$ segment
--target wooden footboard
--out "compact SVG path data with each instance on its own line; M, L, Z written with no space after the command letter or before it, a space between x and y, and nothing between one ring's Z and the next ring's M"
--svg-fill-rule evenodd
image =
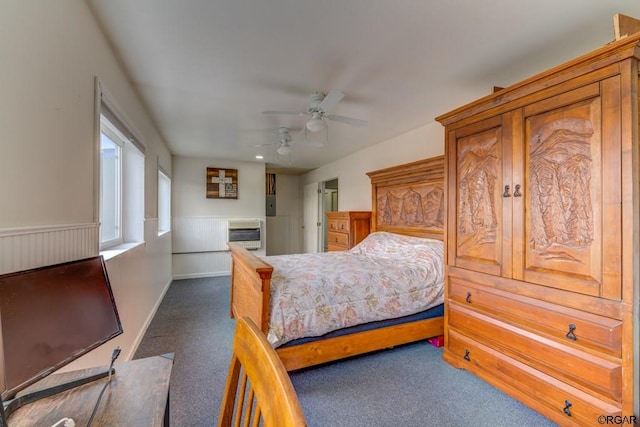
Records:
M266 334L269 326L269 305L271 278L274 268L249 251L238 244L229 242L228 246L231 251L232 258L231 281L231 297L230 314L232 318L247 316Z

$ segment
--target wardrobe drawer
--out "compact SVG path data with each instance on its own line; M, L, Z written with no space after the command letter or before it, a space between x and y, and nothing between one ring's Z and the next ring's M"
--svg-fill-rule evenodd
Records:
M483 378L491 377L493 384L497 380L500 386L504 387L524 403L530 405L559 424L564 425L574 422L579 425L598 425L599 416L621 416L621 408L555 379L484 344L467 337L454 329L449 329L447 353L457 359L456 366L466 369Z
M327 247L328 252L340 251L344 251L348 250L348 247L341 245L337 245L329 243Z
M330 219L328 222L328 230L331 231L336 231L341 232L348 233L350 228L349 226L350 222L348 219Z
M615 362L547 338L525 330L470 309L455 301L450 301L449 308L449 325L458 330L483 342L490 343L494 347L508 355L549 375L578 387L584 387L616 401L621 401L621 360Z
M526 328L531 328L543 332L566 342L571 345L583 346L607 353L617 357L621 357L622 333L622 321L605 317L510 293L450 277L449 286L449 297L469 307L492 313L502 318L519 323Z
M348 247L349 241L348 243L349 237L349 235L344 233L333 232L329 232L328 235L328 244L339 246L340 246Z

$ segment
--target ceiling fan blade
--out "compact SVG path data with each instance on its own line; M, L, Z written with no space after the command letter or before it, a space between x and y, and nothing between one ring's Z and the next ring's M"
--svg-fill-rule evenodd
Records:
M326 115L325 117L330 120L356 126L363 127L367 125L367 121L343 116L335 115Z
M291 151L289 153L284 155L277 153L277 158L276 163L279 164L285 164L285 163L290 166L293 164L293 160Z
M283 111L271 110L267 110L262 112L262 114L267 114L286 115L296 115L305 116L308 114L305 112L297 112Z
M304 141L306 142L301 142L297 143L297 145L305 147L321 148L326 146L326 144L324 144L318 141Z
M317 148L324 147L328 146L328 128L325 127L325 130L319 133L310 131L305 127L297 134L294 142L300 146ZM325 135L323 140L322 135Z
M342 92L332 90L327 94L319 105L318 109L326 113L337 105L344 96Z
M306 139L306 135L307 131L306 126L305 126L298 131L292 139L291 143L296 144L300 141L304 141Z
M289 128L289 135L293 137L294 139L296 138L291 135L295 134L296 136L301 134L299 133L305 130L304 129L304 128Z

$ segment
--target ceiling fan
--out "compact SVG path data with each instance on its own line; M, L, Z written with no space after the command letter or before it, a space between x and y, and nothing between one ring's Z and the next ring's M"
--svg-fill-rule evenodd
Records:
M277 146L276 152L280 155L285 156L290 155L292 150L292 144L294 143L290 134L291 129L287 127L280 127L278 130L278 141L273 143L261 144L256 145L256 147L260 147Z
M306 112L299 112L279 111L271 110L263 111L263 114L282 114L306 116L308 117L305 127L305 131L308 130L312 132L319 132L326 128L326 120L330 120L356 126L365 126L367 121L344 116L328 114L340 101L345 95L341 92L332 90L327 94L320 92L313 92L310 96L309 104Z
M293 130L282 125L275 134L279 137L276 142L255 145L258 147L262 147L277 146L276 152L281 155L288 155L291 153L293 146L316 147L322 147L326 146L326 142L322 141L314 141L306 139L304 140L300 140L300 136L304 131L304 129L297 129ZM297 135L295 141L291 135L291 131L300 131Z

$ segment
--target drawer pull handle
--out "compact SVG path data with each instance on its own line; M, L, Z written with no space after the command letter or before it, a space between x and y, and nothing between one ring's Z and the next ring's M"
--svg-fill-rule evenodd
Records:
M521 197L522 195L521 191L520 193L521 185L517 184L515 187L515 191L513 195L515 197Z
M465 360L470 361L471 361L469 354L470 354L470 350L466 349L465 351L465 355L463 357Z
M566 335L567 338L575 341L577 338L574 332L576 329L576 325L572 324L569 324L569 329Z
M565 400L565 407L563 408L563 412L568 416L572 416L570 408L572 407L572 403L568 400Z
M467 303L471 303L471 296L472 296L471 292L467 292L466 298L465 299Z
M503 198L507 198L511 197L510 191L510 187L509 185L505 185L503 194Z

